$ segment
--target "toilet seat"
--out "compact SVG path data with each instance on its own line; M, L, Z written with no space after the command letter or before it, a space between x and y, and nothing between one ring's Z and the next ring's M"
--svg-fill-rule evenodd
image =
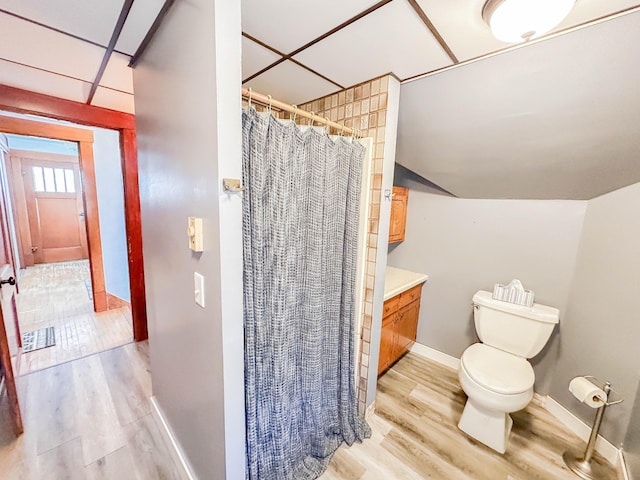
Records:
M526 392L532 388L535 380L535 375L532 367L529 362L525 359L481 343L476 343L465 350L461 358L461 366L472 380L486 389L502 395L515 395Z

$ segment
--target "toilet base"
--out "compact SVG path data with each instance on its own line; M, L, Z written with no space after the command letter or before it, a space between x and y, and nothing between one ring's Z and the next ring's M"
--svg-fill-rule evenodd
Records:
M514 422L508 413L488 410L481 407L468 398L462 416L458 424L458 428L470 436L498 452L504 455L507 445L509 436Z

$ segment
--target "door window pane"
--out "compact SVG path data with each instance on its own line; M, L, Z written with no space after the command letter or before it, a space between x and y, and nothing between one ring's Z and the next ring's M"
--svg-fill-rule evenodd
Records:
M74 174L73 170L69 169L64 169L66 184L66 191L70 193L75 193L75 181Z
M65 176L64 169L60 168L55 168L54 171L55 175L56 191L59 193L64 193L66 192L65 183Z
M54 176L54 172L52 168L45 167L44 169L43 167L45 186L45 191L48 192L56 192Z
M34 188L36 192L42 192L46 189L44 188L43 169L40 167L34 167L36 166L32 167L34 183Z

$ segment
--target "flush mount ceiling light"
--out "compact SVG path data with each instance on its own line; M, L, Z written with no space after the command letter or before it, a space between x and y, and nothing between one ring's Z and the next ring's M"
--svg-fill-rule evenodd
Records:
M494 36L499 40L509 43L515 43L534 39L550 31L562 21L569 13L577 0L487 0L483 8L482 15L483 19L490 27Z

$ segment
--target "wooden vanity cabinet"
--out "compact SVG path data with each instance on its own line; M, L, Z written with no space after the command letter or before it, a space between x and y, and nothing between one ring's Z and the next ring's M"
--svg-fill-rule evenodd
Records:
M398 360L405 352L409 350L416 340L422 285L420 284L385 301L383 308L383 315L378 372L379 376Z
M408 188L394 186L391 208L389 234L388 243L394 243L404 241L405 237L407 211L408 195Z

